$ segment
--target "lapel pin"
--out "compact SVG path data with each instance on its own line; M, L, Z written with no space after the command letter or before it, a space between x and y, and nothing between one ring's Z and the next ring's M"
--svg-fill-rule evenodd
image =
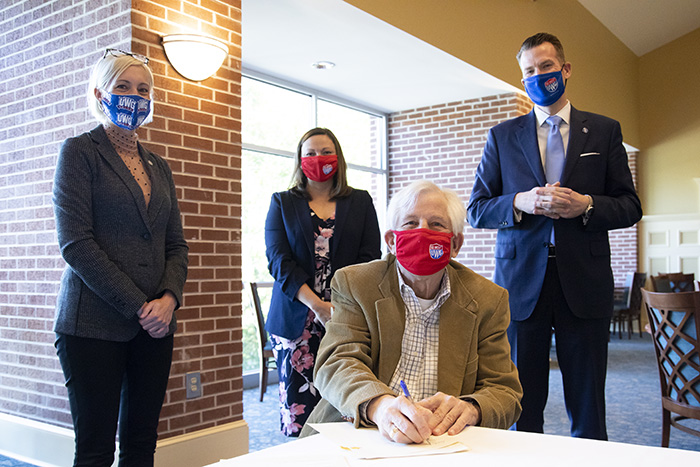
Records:
M585 134L587 134L589 130L588 129L587 127L583 127L582 132Z

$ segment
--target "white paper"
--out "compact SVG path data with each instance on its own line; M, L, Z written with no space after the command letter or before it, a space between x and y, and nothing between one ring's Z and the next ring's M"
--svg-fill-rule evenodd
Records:
M258 451L247 455L241 456L226 460L223 460L205 467L269 467L292 466L317 467L348 467L349 465L346 458L342 453L335 456L317 456L313 453L305 452L296 453L282 452L272 455L263 451ZM265 454L257 454L263 452Z
M336 443L343 452L352 457L359 459L370 459L412 457L468 451L468 447L458 441L457 437L445 434L438 436L431 436L427 442L420 444L402 444L391 441L383 437L377 428L355 428L352 424L345 422L329 423L309 424L320 434Z

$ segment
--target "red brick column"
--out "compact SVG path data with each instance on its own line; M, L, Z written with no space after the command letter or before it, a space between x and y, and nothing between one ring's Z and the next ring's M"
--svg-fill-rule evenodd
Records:
M156 80L155 120L138 132L142 143L166 159L173 170L187 239L190 246L190 266L183 306L178 312L179 325L170 382L161 420L160 437L165 438L242 419L240 249L241 219L241 117L240 112L241 0L153 1L134 0L130 6L121 1L60 3L27 1L4 2L0 10L3 39L0 44L0 412L67 427L72 426L62 373L53 346L53 323L55 300L63 264L57 246L51 199L51 187L58 149L64 139L81 133L97 125L87 110L85 93L91 67L107 47L117 47L147 55ZM216 37L229 45L230 54L217 74L199 84L179 76L166 59L160 41L163 34L197 32ZM184 374L190 371L201 371L203 397L187 401L185 397Z

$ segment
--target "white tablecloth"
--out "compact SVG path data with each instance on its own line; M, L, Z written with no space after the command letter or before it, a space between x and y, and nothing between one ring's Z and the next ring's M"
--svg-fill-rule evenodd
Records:
M358 467L443 467L447 466L504 467L536 467L555 466L559 467L644 466L676 465L681 466L700 466L700 452L583 439L476 427L469 427L459 435L460 441L470 448L469 452L410 458L358 460L347 457L338 446L321 435L316 435L213 464L211 467L266 466L289 467L345 466Z

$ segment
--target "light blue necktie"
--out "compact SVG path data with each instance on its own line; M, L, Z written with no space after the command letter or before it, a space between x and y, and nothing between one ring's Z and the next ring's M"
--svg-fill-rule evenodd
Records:
M561 117L555 115L550 117L545 121L550 125L550 130L548 134L547 143L545 154L545 173L547 182L551 184L555 183L560 180L564 165L565 159L565 153L563 143L563 139L561 135L559 127L562 121ZM554 227L553 226L550 236L550 244L555 245Z
M565 159L565 154L562 137L560 131L560 125L562 121L561 117L555 115L550 117L545 121L550 125L550 130L548 134L545 155L545 173L547 182L552 184L560 180L564 165Z

